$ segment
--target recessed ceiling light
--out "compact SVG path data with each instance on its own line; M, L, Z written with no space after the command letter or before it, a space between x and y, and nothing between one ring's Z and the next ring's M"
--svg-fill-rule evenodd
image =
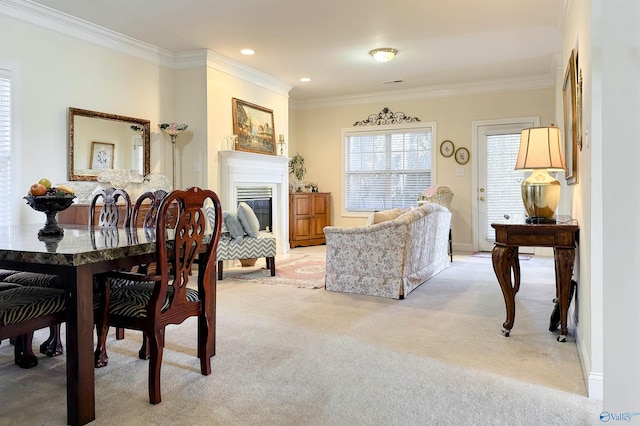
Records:
M373 56L376 61L383 63L387 62L394 58L398 54L398 50L394 48L380 48L369 51L370 55Z
M303 77L298 80L302 82L307 82L311 81L311 78L307 77Z
M255 51L251 49L242 49L240 52L241 54L246 55L251 55L255 54Z

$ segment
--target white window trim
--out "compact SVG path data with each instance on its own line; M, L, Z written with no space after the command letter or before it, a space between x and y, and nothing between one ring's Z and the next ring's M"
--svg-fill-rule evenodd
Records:
M342 198L341 217L366 218L370 216L371 212L351 212L346 210L346 190L344 187L346 171L345 156L344 157L345 147L345 134L351 135L359 133L386 132L411 131L415 132L421 129L429 129L432 137L431 156L432 161L431 168L432 185L436 185L437 167L437 126L436 122L418 122L416 123L406 123L386 125L374 126L350 127L341 129L341 178Z
M11 191L14 199L10 200L11 206L11 225L22 223L21 216L21 209L24 205L19 198L24 191L22 183L21 150L22 139L21 134L21 89L21 68L19 64L15 62L0 59L0 72L11 78L11 147L11 156L14 167L12 167Z

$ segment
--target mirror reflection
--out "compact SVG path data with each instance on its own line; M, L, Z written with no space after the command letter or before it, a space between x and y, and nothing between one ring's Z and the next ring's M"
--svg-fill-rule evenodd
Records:
M75 108L69 108L69 181L75 181L88 180L95 181L100 173L107 169L133 170L144 176L150 173L150 121L148 120Z

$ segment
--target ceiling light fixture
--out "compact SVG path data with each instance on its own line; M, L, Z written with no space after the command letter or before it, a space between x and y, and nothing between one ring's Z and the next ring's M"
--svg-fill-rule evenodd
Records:
M303 77L299 79L299 81L304 82L310 82L311 80L311 78L307 77Z
M398 54L398 50L394 48L377 48L369 52L372 57L378 62L385 63L391 60Z
M251 49L242 49L240 52L241 54L246 55L251 55L255 54L255 51Z

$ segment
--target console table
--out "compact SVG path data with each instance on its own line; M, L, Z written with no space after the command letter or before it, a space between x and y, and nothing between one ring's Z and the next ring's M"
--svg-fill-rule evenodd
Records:
M495 230L495 246L492 253L493 267L502 290L506 307L506 320L503 325L503 334L508 337L514 324L515 316L515 296L520 286L520 268L518 255L519 247L524 246L553 247L554 251L556 290L556 297L560 313L561 334L557 340L564 343L568 334L567 323L567 313L570 301L571 287L571 280L575 257L575 249L579 228L577 222L568 217L559 217L556 224L527 224L523 221L510 221L503 223L495 223L491 225Z

